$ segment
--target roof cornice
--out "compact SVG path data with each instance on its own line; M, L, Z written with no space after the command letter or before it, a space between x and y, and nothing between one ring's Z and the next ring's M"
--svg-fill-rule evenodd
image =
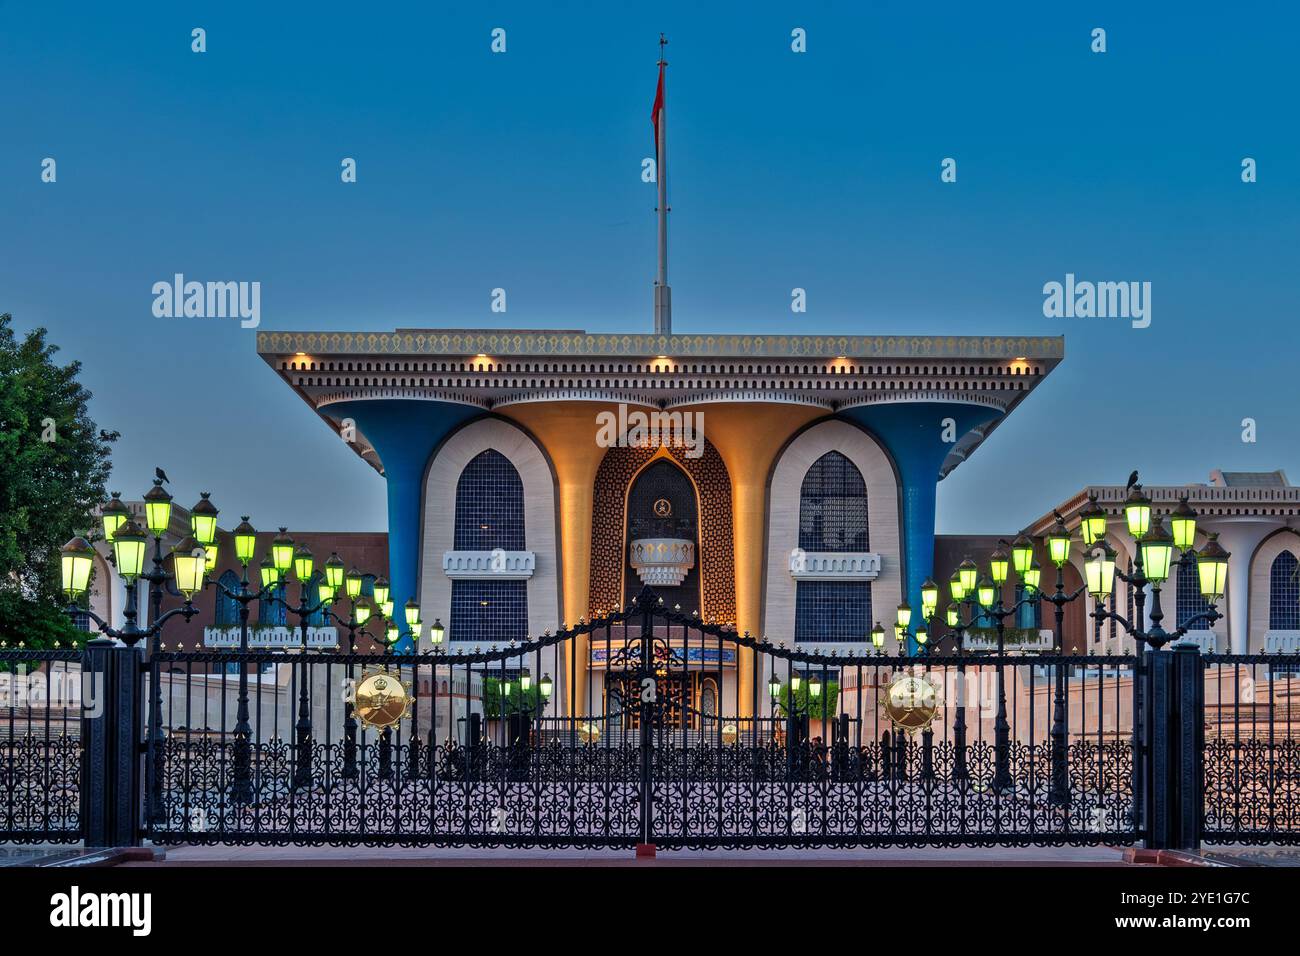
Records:
M448 329L399 330L392 332L287 332L259 331L256 344L260 355L283 355L301 352L316 355L436 355L641 356L767 358L802 358L819 357L927 359L1002 359L1061 360L1064 354L1064 337L986 336L838 336L728 335L720 334L674 335L590 333L573 331L467 330Z

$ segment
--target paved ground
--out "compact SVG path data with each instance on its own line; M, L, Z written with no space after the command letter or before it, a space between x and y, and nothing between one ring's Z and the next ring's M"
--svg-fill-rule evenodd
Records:
M1300 866L1300 847L1272 847L1268 846L1254 847L1228 847L1203 847L1201 853L1207 860L1225 865L1241 866L1294 867Z
M631 851L587 850L432 848L179 846L165 848L165 860L123 863L127 866L287 866L444 865L473 866L795 866L799 865L894 866L1124 866L1123 849L1107 847L1063 848L911 848L823 850L728 850L660 852L654 859L636 859Z

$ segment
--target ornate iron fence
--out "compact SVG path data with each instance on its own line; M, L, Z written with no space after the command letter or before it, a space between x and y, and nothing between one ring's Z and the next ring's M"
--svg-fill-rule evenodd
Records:
M146 661L140 651L96 641L83 651L0 650L0 839L14 841L308 843L669 847L948 844L1300 843L1300 655L1199 655L1187 648L1133 657L976 655L919 657L820 655L760 641L664 608L645 594L635 606L522 644L400 656L323 652L159 652ZM370 726L354 695L358 684L378 673L410 689L410 712L391 727ZM901 730L885 711L898 689L927 698L921 721Z
M151 706L146 813L149 837L160 842L303 842L587 846L731 846L1134 842L1139 837L1133 741L1134 658L959 657L955 658L830 657L770 645L646 603L519 646L403 656L321 653L160 653L150 663ZM401 680L414 696L409 719L383 731L359 722L348 693L376 671ZM883 694L904 674L924 679L937 692L933 723L910 734L896 729L882 712ZM801 681L836 689L814 706L796 693L782 701L767 688ZM1064 713L1053 711L1054 675L1065 680ZM752 669L746 692L738 673L745 661ZM999 731L998 687L1008 703Z
M1293 655L1212 655L1201 657L1206 672L1203 732L1203 813L1200 830L1201 840L1211 843L1300 843L1300 657Z
M87 707L104 706L103 699L96 700L93 687L82 688L81 650L44 650L0 649L0 839L16 842L74 842L81 839L82 760L81 723L84 699Z

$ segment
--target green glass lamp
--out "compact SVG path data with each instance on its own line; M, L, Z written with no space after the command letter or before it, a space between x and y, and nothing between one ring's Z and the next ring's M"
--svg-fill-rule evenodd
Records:
M268 554L263 558L259 565L261 584L263 588L273 587L281 581L281 575Z
M1144 573L1149 580L1155 583L1163 583L1168 577L1174 543L1172 535L1164 528L1162 520L1157 517L1143 538L1140 545Z
M1098 602L1104 602L1113 592L1114 585L1116 552L1102 539L1094 545L1085 563L1085 584L1090 595Z
M249 522L249 516L245 515L241 517L241 523L236 527L233 533L237 558L242 566L246 568L254 556L256 547L256 531Z
M1013 566L1017 574L1023 576L1028 569L1034 556L1033 542L1022 532L1012 544L1011 553Z
M1194 547L1198 514L1189 506L1188 495L1180 495L1179 503L1170 514L1170 523L1174 544L1181 552L1189 551Z
M1140 541L1148 533L1151 523L1151 500L1145 495L1140 486L1134 485L1130 490L1124 505L1125 518L1130 535L1136 540Z
M217 527L218 509L210 502L210 492L201 492L200 501L193 506L190 512L191 534L199 544L205 547L213 543L215 539Z
M977 596L977 600L980 606L987 608L991 607L995 601L996 589L994 584L987 575L980 579L976 590Z
M271 560L280 577L285 577L293 564L295 550L293 540L288 534L286 528L281 527L278 534L273 540L271 546Z
M896 613L896 623L900 628L905 629L910 625L912 613L910 605L906 602L902 602L897 606Z
M356 601L360 595L362 589L364 576L355 566L347 572L344 579L346 596L352 601Z
M293 561L295 576L300 583L306 583L311 580L314 567L314 557L311 551L305 544L300 544L295 551Z
M336 553L332 553L324 564L326 583L333 591L337 591L343 587L345 574L345 565Z
M1010 562L1005 551L1000 547L993 551L990 557L990 573L994 583L999 586L1006 582L1010 568Z
M160 537L170 528L170 517L173 498L162 486L162 479L155 479L153 487L145 494L144 500L147 528L156 537Z
M115 561L118 572L128 583L133 582L142 572L147 542L147 535L132 518L128 520L118 528L114 536L113 545Z
M1046 536L1049 560L1057 567L1061 569L1068 559L1071 541L1071 536L1061 516L1057 515L1056 520Z
M95 552L85 538L77 536L67 542L61 549L61 583L63 591L71 604L87 591L92 571Z
M120 492L113 492L109 501L101 506L101 520L106 542L111 544L117 529L131 517L130 509L120 498Z
M1207 542L1197 555L1198 574L1201 594L1209 603L1217 604L1226 592L1226 581L1230 554L1218 543L1218 532L1209 532Z
M960 577L962 589L965 595L969 596L976 590L978 575L978 567L972 559L968 557L958 566L958 573Z
M200 543L192 535L184 537L172 550L173 570L176 587L188 601L196 591L202 590L206 567L206 561L204 551Z
M354 610L355 620L359 626L364 626L371 617L374 609L369 599L363 597L356 602Z
M1023 578L1026 589L1033 591L1038 591L1040 587L1042 570L1040 564L1035 557L1025 569L1023 573Z
M1089 493L1089 505L1080 514L1080 527L1082 539L1085 545L1089 547L1098 541L1105 538L1107 526L1107 516L1105 511L1100 507L1096 493Z
M922 618L928 620L933 617L937 608L939 596L939 589L937 585L931 578L927 578L921 585L922 611Z

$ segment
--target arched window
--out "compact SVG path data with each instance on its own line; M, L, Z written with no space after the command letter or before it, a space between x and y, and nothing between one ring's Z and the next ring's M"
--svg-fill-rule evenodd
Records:
M498 549L512 551L525 550L523 487L518 471L501 452L489 449L478 455L465 466L457 483L455 510L454 549L459 550L490 551ZM453 580L449 632L450 639L495 644L527 639L527 581L485 580Z
M1189 559L1177 565L1176 594L1176 625L1180 626L1191 618L1208 610L1208 603L1201 595L1199 584L1199 577L1195 561ZM1201 620L1189 625L1190 630L1208 630L1210 626L1207 620Z
M1037 630L1042 627L1042 600L1035 600L1020 606L1017 611L1015 623L1017 628ZM1016 587L1016 599L1017 603L1024 599L1027 591L1022 583Z
M287 624L286 592L284 583L280 583L268 597L259 600L258 624L262 626L269 626L274 625L283 626Z
M855 465L839 452L831 451L819 458L810 468L801 486L799 547L805 551L824 552L864 552L869 550L866 486L861 474Z
M233 597L229 597L220 589L223 588L233 593L238 592L240 588L240 577L232 570L226 570L220 577L218 582L221 587L216 590L214 616L214 626L219 627L235 627L239 625L239 604Z
M489 448L471 460L463 470L457 484L454 546L455 550L521 550L525 548L522 481L516 469L504 455Z
M324 579L323 573L317 569L313 574L308 584L306 599L309 607L314 606L319 602L320 598L319 588ZM326 622L323 607L307 616L307 625L313 627L322 627Z
M1296 556L1288 550L1280 553L1273 561L1270 572L1269 630L1300 630L1300 575Z
M799 520L799 549L811 552L864 552L869 550L866 485L861 474L849 458L832 450L812 464L801 486ZM872 623L871 586L869 581L853 580L805 581L796 584L795 641L867 641Z

